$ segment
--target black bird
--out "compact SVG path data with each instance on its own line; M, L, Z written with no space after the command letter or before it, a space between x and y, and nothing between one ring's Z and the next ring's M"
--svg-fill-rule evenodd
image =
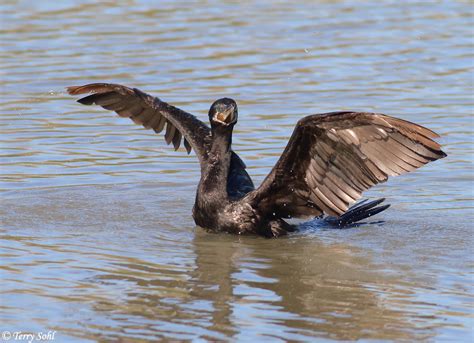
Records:
M440 137L434 132L411 122L381 114L356 112L334 112L307 116L299 120L284 151L274 167L259 187L255 188L244 163L231 148L232 132L238 118L237 105L233 99L223 98L213 103L209 111L210 128L194 116L135 88L130 88L117 84L95 83L82 86L67 87L69 94L94 93L79 100L79 103L87 105L95 104L112 111L158 133L166 127L165 141L178 149L182 140L188 153L194 148L200 163L201 175L193 210L193 217L197 225L213 231L223 231L236 234L257 234L268 237L278 237L296 229L283 218L329 216L329 223L340 225L353 223L385 210L389 205L377 207L384 199L362 204L349 210L349 205L360 198L362 192L392 176L415 170L427 163L447 156L432 138Z

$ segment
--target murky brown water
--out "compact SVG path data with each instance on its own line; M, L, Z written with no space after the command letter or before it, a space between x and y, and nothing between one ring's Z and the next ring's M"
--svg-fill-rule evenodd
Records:
M135 1L105 2L101 6L92 1L3 1L1 6L1 154L0 329L12 332L56 331L56 341L151 341L163 338L250 341L309 340L314 337L332 340L390 340L467 341L473 338L472 223L473 219L473 84L472 5L461 2L379 2L375 5L346 2L283 3L194 1L184 3ZM218 97L233 96L241 107L234 148L247 163L257 185L274 164L298 119L307 114L344 109L384 112L426 125L442 134L447 158L368 192L367 197L387 197L392 207L378 217L385 223L348 230L327 230L314 223L304 225L302 231L288 238L275 240L210 234L194 227L191 212L199 171L195 157L171 150L161 138L103 110L81 106L64 93L64 87L96 81L110 81L135 86L205 118L209 105Z

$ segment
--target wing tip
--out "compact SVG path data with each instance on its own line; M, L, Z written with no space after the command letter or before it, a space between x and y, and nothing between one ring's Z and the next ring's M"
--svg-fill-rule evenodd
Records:
M91 83L86 85L78 86L72 86L66 87L66 91L71 95L75 95L87 93L98 93L110 91L115 90L113 91L118 91L122 90L127 87L116 84L106 83Z
M70 87L66 87L66 90L68 94L73 95L81 94L80 88L84 87L82 86L68 86Z
M449 155L442 150L440 145L438 149L432 149L428 147L427 148L436 156L430 157L424 157L430 162L435 161L439 159L442 159L448 156Z
M95 102L91 99L90 100L90 96L88 96L77 100L77 102L83 105L91 105Z
M88 84L80 86L72 86L66 87L67 92L71 95L75 95L87 93L94 93L99 89L97 88L106 85L104 84L100 84L94 83L92 84Z

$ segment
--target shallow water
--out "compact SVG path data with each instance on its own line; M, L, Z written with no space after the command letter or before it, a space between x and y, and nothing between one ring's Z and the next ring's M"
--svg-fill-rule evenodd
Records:
M0 5L2 77L0 83L1 172L0 329L12 332L55 332L57 341L150 341L159 339L266 340L349 340L364 339L387 340L467 341L473 338L472 223L473 219L472 8L467 2L400 3L388 1L362 5L358 2L269 3L251 2L159 2L135 1L107 2L99 5L91 1L5 1ZM258 185L282 151L296 121L306 114L346 109L383 112L422 124L440 133L448 157L366 192L369 198L386 197L393 207L377 217L384 222L347 230L328 230L312 221L291 237L277 240L210 234L194 226L191 213L199 171L195 156L172 151L162 138L98 108L81 106L63 91L65 86L106 80L138 87L205 119L209 105L217 98L229 95L238 101L240 117L233 143Z

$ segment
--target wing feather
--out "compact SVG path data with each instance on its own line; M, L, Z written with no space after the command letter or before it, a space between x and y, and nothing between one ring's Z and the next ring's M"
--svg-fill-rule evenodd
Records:
M349 189L349 185L343 183L339 184L333 182L331 177L331 173L328 173L326 178L324 180L324 184L325 184L327 188L332 189L332 190L340 199L346 203L346 206L351 203L352 203L357 200L357 197L354 198L349 195L348 187Z
M73 95L88 93L94 93L77 101L86 105L95 104L109 110L115 111L119 116L131 118L136 124L140 124L149 129L153 129L156 133L160 133L166 126L165 141L169 144L173 143L174 148L178 149L183 138L187 141L185 145L188 154L193 148L202 164L205 159L207 154L210 131L209 127L192 115L166 103L137 89L116 84L98 83L81 86L68 87L67 91Z
M170 144L172 141L173 140L176 128L168 121L167 124L165 134L165 140L167 144Z
M145 108L143 112L138 115L139 116L132 117L132 120L137 124L141 124L145 127L143 128L149 129L156 125L162 117L161 114L157 113L151 108Z
M325 114L308 116L299 121L284 152L271 172L258 189L248 195L248 199L253 200L255 206L264 212L277 206L278 211L279 199L289 199L296 205L281 209L281 213L292 216L301 216L318 213L325 213L329 215L341 215L346 212L351 204L361 197L362 192L379 183L385 182L389 177L403 174L414 170L430 162L446 156L439 144L431 139L439 136L431 130L404 120L374 113L348 112L334 112ZM306 202L306 211L301 206L301 200Z
M165 116L161 116L160 121L155 125L157 126L152 126L153 129L155 133L160 133L162 132L164 128L166 123L167 123L167 120Z

